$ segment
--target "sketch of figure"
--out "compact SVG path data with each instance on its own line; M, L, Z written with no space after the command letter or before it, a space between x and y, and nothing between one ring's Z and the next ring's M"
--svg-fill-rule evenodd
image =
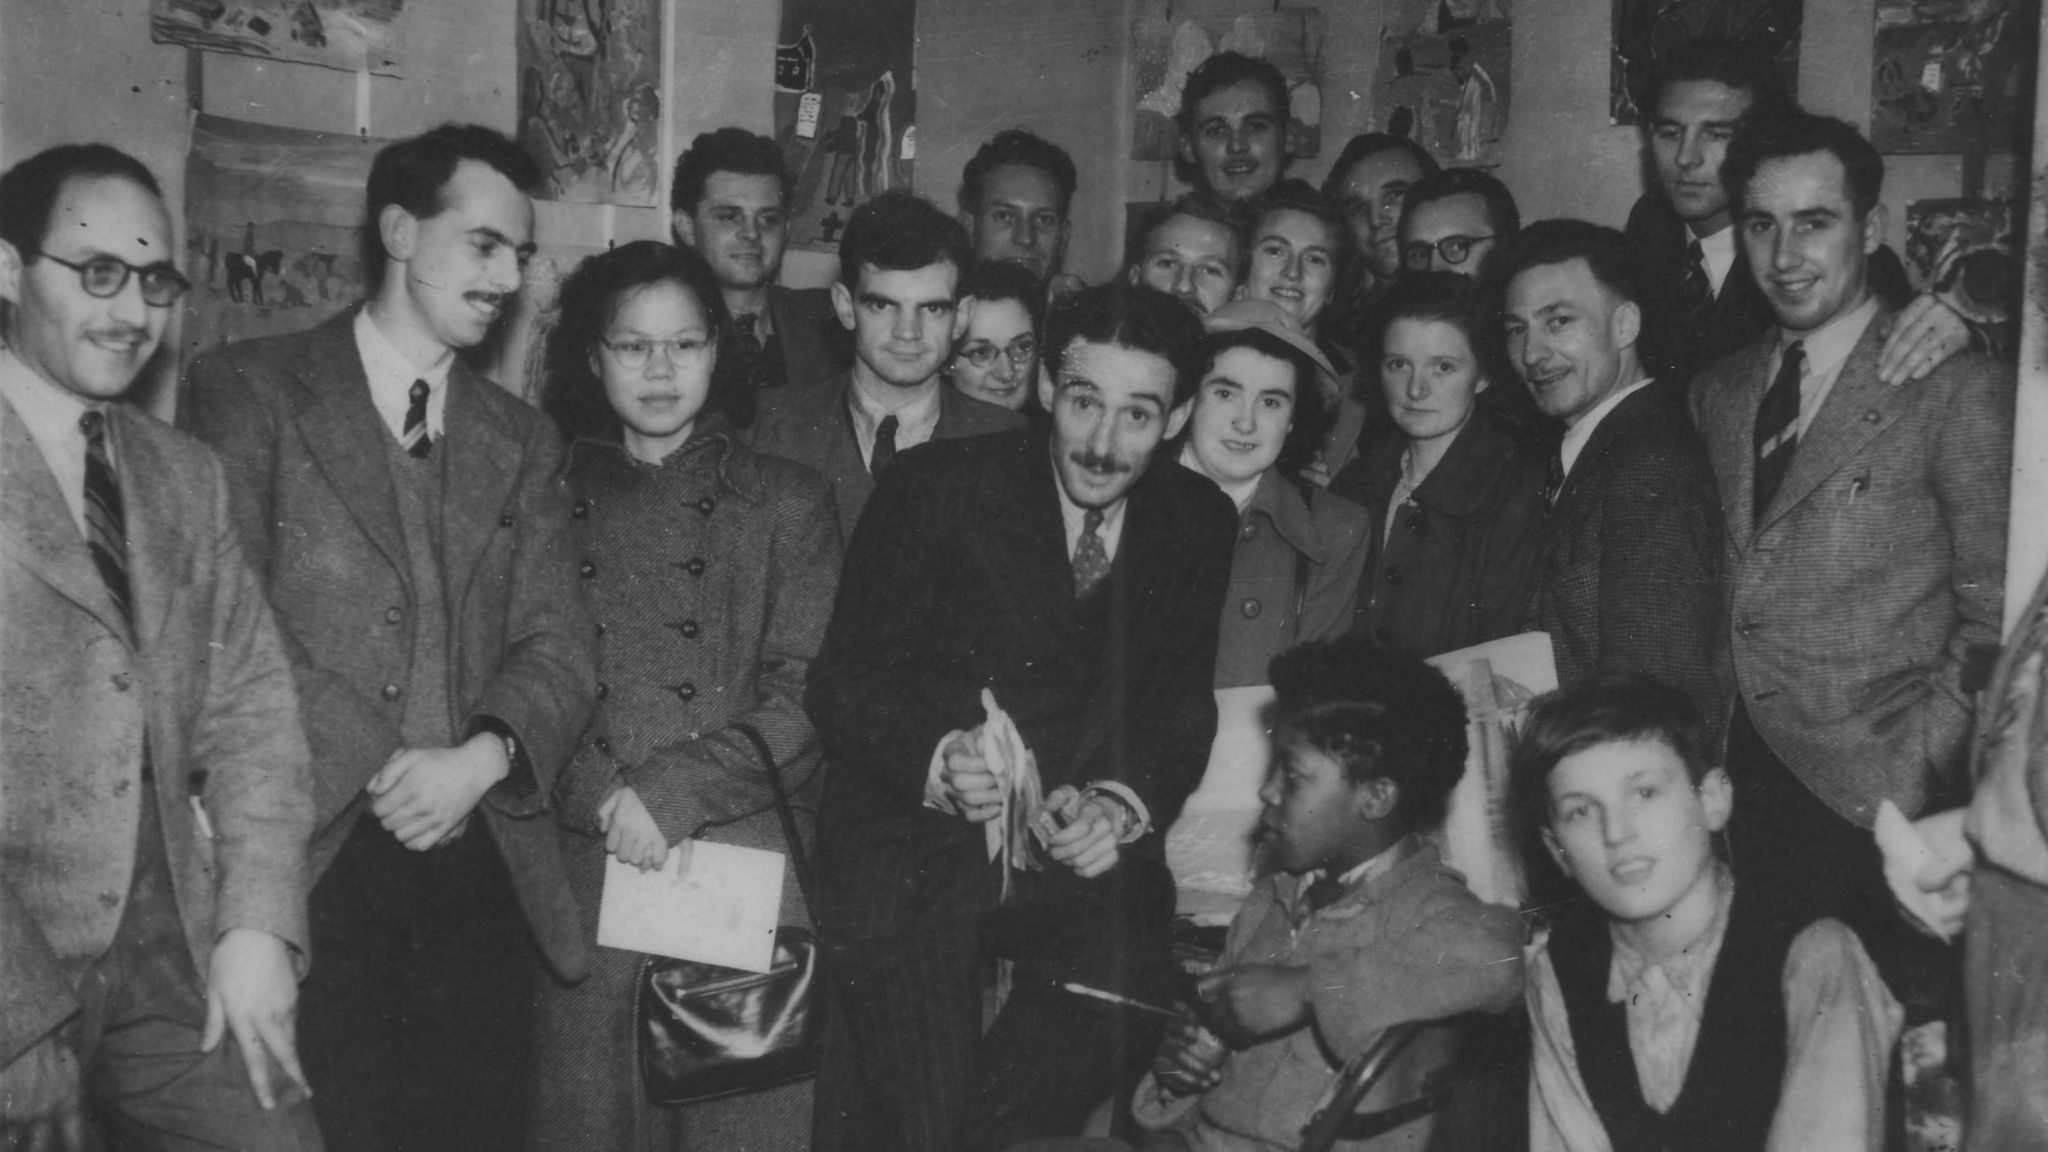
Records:
M1456 158L1462 162L1482 159L1491 108L1498 100L1497 90L1491 77L1480 63L1469 56L1469 44L1461 37L1451 40L1452 59L1451 72L1460 83L1456 114Z
M656 150L654 137L659 121L660 99L652 84L642 83L629 94L623 105L623 119L606 161L614 202L631 204L651 202L655 194L656 178L653 159Z
M856 169L857 200L862 201L891 187L893 130L892 105L896 82L893 71L885 71L869 88L867 103L856 116L859 134L859 158Z
M823 151L831 157L825 192L825 204L830 205L840 203L851 205L858 204L856 171L862 142L861 129L857 119L860 97L857 93L846 96L844 110L837 124L821 145Z
M1159 86L1141 96L1138 106L1141 111L1150 111L1169 118L1175 116L1179 108L1186 77L1216 50L1207 35L1194 20L1184 20L1174 27L1171 39L1166 70Z

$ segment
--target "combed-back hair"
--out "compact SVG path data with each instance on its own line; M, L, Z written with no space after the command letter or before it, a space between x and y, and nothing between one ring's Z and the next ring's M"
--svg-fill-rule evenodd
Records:
M1000 301L1014 301L1023 307L1030 319L1034 335L1044 333L1046 313L1046 292L1043 282L1028 268L1013 261L1003 260L977 260L967 270L961 282L961 296L972 296L977 302Z
M0 238L13 246L26 264L40 254L48 235L49 223L65 184L72 179L118 178L128 180L161 199L161 186L147 167L129 154L105 143L57 145L21 161L0 176Z
M1170 295L1145 286L1115 281L1068 296L1051 308L1047 320L1047 338L1042 362L1052 375L1057 393L1066 356L1075 341L1121 346L1159 356L1168 361L1176 373L1174 408L1189 401L1199 380L1199 346L1204 335L1201 323L1192 310Z
M1449 168L1426 175L1410 187L1404 200L1403 217L1404 222L1422 205L1465 193L1478 194L1484 201L1489 227L1502 244L1514 238L1521 229L1520 213L1510 190L1497 178L1485 171L1473 168Z
M1661 56L1640 101L1645 124L1654 124L1656 109L1670 86L1683 82L1712 82L1749 95L1751 102L1747 115L1771 114L1793 106L1779 70L1770 53L1726 38L1703 37L1685 42Z
M1194 117L1200 101L1217 92L1248 82L1258 84L1270 94L1284 128L1290 107L1287 82L1277 66L1267 60L1232 51L1214 53L1189 73L1184 84L1181 102L1174 120L1182 134L1189 135L1195 130Z
M1764 162L1821 153L1833 155L1844 167L1848 197L1859 218L1866 217L1880 200L1885 172L1883 158L1860 132L1844 121L1794 109L1747 119L1731 141L1721 170L1722 182L1738 214L1744 209L1747 190Z
M950 263L963 275L972 261L971 245L963 224L922 197L904 190L891 190L874 196L854 210L841 236L839 278L850 290L858 288L863 267L887 271L912 271L940 263Z
M1349 140L1329 170L1321 190L1325 195L1337 201L1343 197L1342 185L1350 170L1365 160L1388 151L1403 151L1413 159L1425 177L1438 173L1442 168L1424 147L1412 139L1381 132L1358 134Z
M1023 128L1012 128L1001 131L979 148L966 164L957 196L959 206L963 211L976 212L981 209L987 179L995 168L1005 165L1028 167L1044 173L1053 181L1058 191L1060 216L1068 216L1078 180L1076 166L1070 155L1059 146Z
M1387 778L1400 790L1397 811L1411 829L1430 829L1442 824L1452 792L1464 774L1467 751L1467 718L1462 696L1441 673L1421 659L1392 651L1357 633L1335 639L1302 644L1274 658L1269 671L1276 696L1270 715L1275 745L1297 740L1340 762L1352 783Z
M1512 753L1510 763L1511 801L1526 834L1532 839L1550 819L1549 778L1562 759L1601 745L1654 740L1668 744L1684 763L1691 782L1698 786L1715 765L1709 731L1696 705L1685 692L1647 676L1606 673L1591 676L1537 698Z
M783 203L787 204L790 185L782 150L772 139L737 127L723 127L697 135L674 165L670 201L671 212L694 213L703 196L710 176L719 170L740 175L769 176L778 180Z
M364 284L374 294L388 262L378 220L386 205L397 205L419 220L434 217L446 208L444 190L462 160L473 160L491 167L521 191L531 194L541 185L543 174L539 164L512 139L490 128L472 124L445 123L422 134L387 145L374 157L366 189L366 222L362 242Z
M1499 295L1518 274L1531 268L1566 263L1576 259L1585 260L1596 280L1623 299L1641 305L1643 301L1642 278L1638 260L1626 237L1619 230L1576 219L1559 218L1540 221L1523 230L1507 248L1496 251L1488 271Z

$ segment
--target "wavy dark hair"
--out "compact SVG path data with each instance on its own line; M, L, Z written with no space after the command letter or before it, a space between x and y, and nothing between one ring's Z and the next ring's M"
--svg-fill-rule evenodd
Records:
M1295 211L1310 216L1331 231L1332 284L1324 306L1325 313L1338 301L1337 286L1345 280L1356 257L1346 214L1338 203L1300 178L1285 178L1253 200L1250 206L1252 220L1247 247L1247 274L1251 255L1257 249L1260 233L1268 216L1281 211Z
M1511 384L1517 379L1507 361L1498 312L1484 284L1462 274L1442 271L1407 272L1400 281L1400 290L1391 294L1373 314L1372 347L1383 350L1387 333L1396 320L1432 321L1452 325L1465 336L1490 392L1502 391L1501 385ZM1379 363L1364 365L1377 389Z
M559 318L547 339L542 409L556 422L565 439L588 438L621 441L624 426L606 396L604 382L594 366L600 340L620 305L630 294L656 284L674 283L690 293L704 312L715 348L723 350L732 324L711 267L694 250L643 239L584 259L561 285ZM722 355L714 363L709 394L701 414L722 414L741 427L751 422L755 397Z
M1200 404L1199 383L1213 371L1217 359L1232 348L1245 348L1291 365L1296 373L1291 423L1274 466L1290 481L1301 482L1301 470L1312 462L1336 414L1318 378L1319 368L1308 355L1269 332L1255 328L1224 329L1207 334L1198 348L1196 405ZM1193 420L1183 430L1183 440L1193 437Z
M366 293L375 295L390 258L382 241L379 220L383 207L396 204L421 221L439 215L447 206L444 191L462 161L471 159L491 167L522 192L530 195L543 184L543 173L538 163L514 140L488 127L450 122L382 148L373 159L365 191L365 226L361 238Z

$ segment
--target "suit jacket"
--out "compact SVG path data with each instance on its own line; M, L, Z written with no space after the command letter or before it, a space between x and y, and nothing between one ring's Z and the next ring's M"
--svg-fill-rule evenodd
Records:
M849 407L850 373L842 372L814 387L787 387L762 393L754 422L740 437L755 451L778 456L803 464L820 474L831 488L843 538L849 536L875 486L852 425ZM932 440L947 440L1022 427L1025 418L1008 409L966 396L942 382L939 391L940 414Z
M399 730L410 660L414 595L384 440L391 435L371 402L349 311L306 333L242 342L196 360L187 371L178 410L180 421L214 445L227 463L236 524L252 563L267 584L297 675L314 762L317 809L316 869L329 864L366 804L362 786L401 745ZM447 658L452 729L468 731L484 716L509 725L532 767L532 779L506 778L478 806L502 854L537 942L555 970L572 980L584 965L584 951L547 807L557 773L572 753L594 700L594 629L579 582L566 491L552 482L563 458L558 436L546 418L459 363L450 371L445 414L446 450L442 562L451 643Z
M1560 683L1567 684L1599 671L1649 674L1690 694L1709 717L1719 713L1712 652L1720 620L1719 586L1721 515L1713 477L1703 446L1682 410L1654 384L1627 397L1600 421L1574 464L1548 516L1531 605L1531 625L1551 634Z
M1158 456L1129 494L1115 566L1090 607L1076 602L1058 492L1045 433L1019 431L980 440L933 442L902 455L853 535L831 624L810 676L805 702L827 750L828 768L820 825L824 921L842 937L886 940L912 911L959 891L961 873L988 876L981 826L922 807L928 766L943 735L983 723L980 689L989 688L1035 754L1046 790L1107 778L1131 787L1149 808L1151 832L1125 850L1160 856L1164 833L1203 772L1216 721L1211 681L1236 524L1233 505L1210 481Z
M827 288L790 289L779 286L769 287L768 308L783 362L783 386L812 387L822 384L829 377L851 369L853 354L850 335L839 323Z
M1932 783L1961 770L1971 709L1962 676L1966 652L1974 644L1996 644L2002 595L2014 392L2012 371L1974 353L1955 357L1923 381L1887 387L1876 378L1882 316L1868 327L1796 449L1789 471L1761 521L1753 522L1753 430L1773 347L1763 340L1703 373L1693 393L1694 416L1708 447L1726 511L1727 671L1757 729L1780 759L1841 816L1868 826L1881 799L1891 798L1910 816L1920 812Z
M232 927L270 932L303 951L309 946L305 907L312 811L308 758L290 671L269 609L234 537L222 467L204 448L131 407L108 409L123 495L134 629L108 593L54 477L13 407L0 399L0 750L0 1067L78 1011L77 982L114 939L131 890L144 790L137 787L146 744L172 885L196 972L208 973L213 942Z

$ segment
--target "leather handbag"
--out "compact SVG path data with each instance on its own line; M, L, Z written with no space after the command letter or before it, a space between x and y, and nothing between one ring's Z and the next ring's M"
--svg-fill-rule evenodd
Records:
M779 928L770 972L754 973L698 962L652 956L645 962L638 985L638 1055L645 1093L655 1105L676 1106L762 1090L814 1077L817 1070L817 1039L823 994L820 971L821 949L810 929L786 925ZM748 724L733 725L752 742L766 769L786 838L789 859L807 908L813 905L811 872L778 766L759 732Z

